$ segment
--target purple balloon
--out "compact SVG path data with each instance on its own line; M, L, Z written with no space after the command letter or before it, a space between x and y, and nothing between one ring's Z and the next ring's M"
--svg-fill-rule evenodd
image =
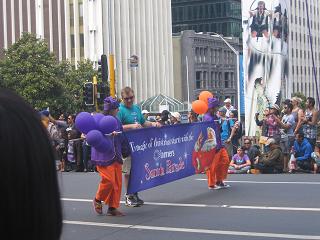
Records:
M99 122L99 128L103 134L109 134L118 129L118 123L115 117L108 115L106 116L104 116Z
M104 136L103 135L99 130L92 130L88 132L86 136L87 141L89 145L94 146L95 146L99 145L101 141L103 141Z
M111 159L114 157L114 152L113 141L109 138L104 136L102 140L98 145L94 146L98 151L104 153L106 158Z
M81 112L76 116L75 123L76 128L83 133L86 134L90 131L97 128L97 126L93 117L90 113L86 112Z
M97 126L98 126L99 122L105 115L101 113L97 113L93 115L93 117L95 121Z

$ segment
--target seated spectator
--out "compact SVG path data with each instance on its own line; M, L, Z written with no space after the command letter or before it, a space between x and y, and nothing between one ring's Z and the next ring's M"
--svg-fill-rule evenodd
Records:
M269 147L269 151L266 153L260 156L254 163L254 168L259 170L262 173L282 173L283 171L283 155L280 146L277 144L275 139L271 138L269 138L266 143L266 147L267 145Z
M232 159L229 166L228 173L247 173L251 168L251 162L248 156L244 153L245 149L244 147L238 147L237 152L232 158Z
M260 151L260 147L257 145L252 145L252 140L248 138L244 139L244 153L247 154L252 164L252 166L254 162L259 155L260 157L261 152Z
M317 173L320 166L320 143L318 143L315 145L314 152L312 152L311 157L313 161L314 173Z
M312 147L308 140L305 138L303 133L297 133L295 139L294 146L292 154L290 161L290 165L292 165L292 161L296 162L297 168L293 170L291 166L291 170L301 171L299 170L307 171L311 171L312 166L311 163L311 159Z

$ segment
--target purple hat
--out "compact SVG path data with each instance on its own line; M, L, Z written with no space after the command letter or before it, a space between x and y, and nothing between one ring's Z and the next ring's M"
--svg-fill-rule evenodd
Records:
M42 110L41 112L40 110L40 115L44 115L43 116L49 117L50 114L48 110Z
M220 103L218 99L213 97L214 98L208 98L208 108L212 108L220 106Z
M110 96L111 97L106 97L104 100L104 110L107 111L114 109L116 109L120 106L119 105L118 101Z

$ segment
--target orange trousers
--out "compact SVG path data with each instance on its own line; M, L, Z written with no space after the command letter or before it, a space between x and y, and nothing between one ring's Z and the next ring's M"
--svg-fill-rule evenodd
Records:
M98 189L96 193L96 199L103 201L107 206L115 208L119 208L120 204L121 193L122 185L122 166L119 162L115 162L109 166L97 166L97 169L101 177L101 180L99 184Z
M230 162L227 150L225 148L221 148L215 155L210 167L206 172L208 180L208 186L210 187L214 187L214 185L218 182L224 181L227 177L229 165Z

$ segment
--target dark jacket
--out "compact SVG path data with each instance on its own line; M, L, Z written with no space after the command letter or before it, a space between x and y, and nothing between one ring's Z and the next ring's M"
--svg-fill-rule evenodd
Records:
M277 169L283 169L283 155L280 146L277 146L277 147L271 150L267 153L263 155L259 158L259 163L263 163L265 166L270 167Z

